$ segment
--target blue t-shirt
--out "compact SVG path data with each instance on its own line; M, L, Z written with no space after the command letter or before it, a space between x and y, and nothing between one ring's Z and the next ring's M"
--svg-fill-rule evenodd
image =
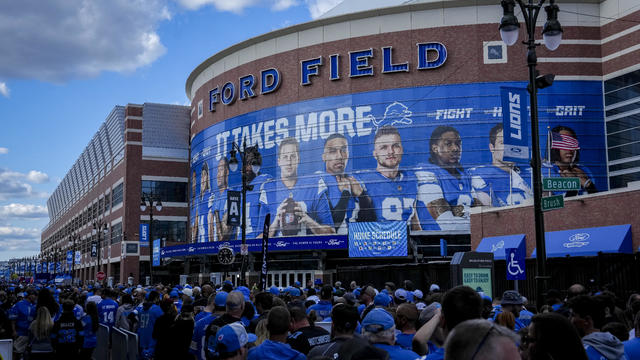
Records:
M534 315L533 313L523 308L520 312L520 315L518 319L524 326L524 327L528 327L530 325L531 321L531 320Z
M202 312L198 314L204 313L205 315L195 322L193 334L191 343L189 351L192 355L196 356L198 360L206 360L204 345L206 330L210 323L217 318L212 313Z
M93 323L90 315L84 315L81 320L83 327L82 337L84 335L83 348L95 348L97 344L96 334L93 330Z
M162 309L157 305L153 304L148 309L142 308L138 313L138 317L139 321L138 326L137 333L139 337L139 346L142 352L148 351L149 353L153 354L156 342L152 336L155 323L158 318L163 315Z
M440 348L437 348L436 351L433 352L428 354L426 358L426 360L443 360L444 358L445 351L444 347Z
M205 311L200 311L194 318L194 322L196 322L203 318L211 315L213 313Z
M402 221L406 222L410 220L415 211L416 197L416 180L412 173L404 171L399 171L395 179L389 179L377 171L362 172L356 175L356 179L365 185L367 192L373 203L377 221Z
M25 299L24 299L11 306L13 307L9 310L8 319L16 322L16 331L18 336L27 336L30 334L28 330L31 323L35 318L36 312L36 305L32 303Z
M268 359L295 360L305 360L307 356L291 348L291 346L285 343L270 341L272 340L265 340L262 344L249 350L247 360L264 360Z
M625 353L629 359L630 360L640 360L640 338L636 337L623 342L624 346L624 349Z
M412 350L412 341L414 337L415 334L410 334L400 333L396 335L396 345L408 350Z
M215 200L215 196L210 190L206 190L200 195L202 196L196 198L198 202L197 209L198 222L197 237L197 243L209 242L210 240L208 221L208 215L209 211L213 212L213 208Z
M326 317L327 318L331 316L332 305L330 301L324 300L320 300L317 304L310 306L307 310L307 314L308 314L313 310L315 310L317 317L318 322L319 321L323 321Z
M298 177L297 181L292 189L287 188L280 179L270 181L264 184L264 188L266 192L266 198L272 218L272 223L277 214L277 210L281 203L288 198L292 198L307 214L314 221L321 225L333 226L333 222L326 195L319 192L323 190L318 188L317 179L314 177ZM304 224L299 224L299 230L296 235L305 235L312 234L311 229L307 229ZM282 232L280 229L275 236L282 236Z
M470 168L468 171L471 181L473 190L478 194L479 200L483 192L491 201L490 205L494 207L498 207L521 204L526 200L532 198L533 196L530 184L531 180L531 172L529 167L520 168L514 167L509 173L498 167L492 165Z
M459 174L458 178L445 169L439 166L432 164L418 166L415 172L418 180L417 211L421 222L422 230L469 230L469 214L473 199L470 179L466 172L458 170L454 170ZM428 204L439 199L445 199L448 204L452 207L460 205L464 206L464 215L451 221L446 221L433 219L427 208Z
M378 348L382 349L388 352L390 360L414 360L420 358L418 354L410 350L405 349L399 346L377 343L372 345Z
M109 298L105 298L97 306L98 312L99 322L107 326L111 329L115 324L115 318L118 307L119 306L117 302Z

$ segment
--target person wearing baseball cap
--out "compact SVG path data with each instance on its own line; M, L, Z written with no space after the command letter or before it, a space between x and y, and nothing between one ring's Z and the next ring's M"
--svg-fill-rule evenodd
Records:
M219 329L209 348L210 353L217 355L217 359L230 359L235 360L246 359L248 353L247 344L256 341L256 336L252 334L247 333L243 325L239 322L235 322L224 326Z
M413 360L419 358L418 354L410 350L405 349L398 345L394 345L396 341L395 324L393 316L385 310L380 308L375 308L368 313L362 322L362 333L365 338L377 348L387 351L391 360Z

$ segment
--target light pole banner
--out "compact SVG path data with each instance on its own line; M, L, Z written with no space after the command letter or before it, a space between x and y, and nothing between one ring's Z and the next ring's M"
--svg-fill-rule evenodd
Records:
M142 223L141 222L139 231L140 237L139 242L141 247L142 246L149 246L149 224L147 223Z
M77 265L81 264L81 251L76 251L75 254L75 264Z
M399 221L391 222L357 222L349 224L349 257L386 257L407 256L407 226L405 222Z
M157 240L153 240L152 257L152 265L155 266L160 266L160 245L161 239L155 239Z
M73 251L69 250L71 251L67 251L66 260L68 270L71 266L73 262Z
M508 161L519 162L528 161L530 157L528 132L529 124L528 94L527 89L523 88L507 87L500 87L502 106L503 128L503 135L504 147L503 160Z

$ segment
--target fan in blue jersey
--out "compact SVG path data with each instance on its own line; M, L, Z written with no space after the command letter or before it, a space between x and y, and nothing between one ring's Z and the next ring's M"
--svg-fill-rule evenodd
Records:
M265 217L269 210L267 205L268 203L263 185L268 181L272 179L270 175L260 173L259 171L262 164L262 158L257 145L246 148L244 162L245 172L247 179L246 205L245 210L247 214L246 221L246 238L261 238ZM241 228L237 228L237 238L241 238Z
M594 193L598 191L592 180L593 176L587 168L579 164L580 156L580 149L576 134L574 130L566 126L555 126L551 131L550 152L550 158L551 162L549 171L543 171L543 176L556 177L577 177L580 181L581 189L578 191L569 191L553 192L554 195L562 194L566 197Z
M392 126L383 126L375 133L373 155L377 162L376 172L359 173L358 178L363 182L372 201L376 216L378 221L402 221L409 222L413 230L421 230L418 217L415 211L416 196L416 180L410 173L398 169L403 155L402 140L397 129Z
M213 205L214 196L211 191L210 184L209 168L207 163L203 162L200 178L200 192L197 198L195 227L196 231L195 238L198 243L213 241L213 233L209 224L209 210Z
M416 170L416 176L418 180L418 213L422 222L422 229L427 230L469 230L469 209L473 204L471 182L468 176L460 164L462 149L462 141L459 133L455 128L448 126L438 126L433 131L429 142L430 154L429 164Z
M111 289L105 289L104 294L104 298L97 306L98 309L99 323L108 326L110 330L115 324L117 310L119 306L117 302L113 300L114 294Z
M347 226L347 221L375 221L375 214L371 200L368 194L364 188L354 177L347 174L345 172L349 158L349 152L347 139L343 134L335 133L326 138L322 159L325 164L325 172L317 172L319 193L327 196L330 209L335 229L338 234L347 234L348 231Z
M492 155L492 164L487 166L481 166L472 168L468 170L475 196L482 205L497 207L520 204L533 196L528 181L530 181L530 168L519 168L512 162L503 161L504 146L503 137L503 125L501 123L496 125L490 130L489 139L489 148Z
M319 196L317 182L310 178L303 178L298 176L298 167L300 160L299 144L295 138L290 137L282 140L278 149L278 155L277 162L280 169L280 177L265 184L265 193L272 199L263 199L268 202L270 214L275 214L274 219L270 227L270 236L288 236L314 234L331 234L335 233L332 216L325 196Z

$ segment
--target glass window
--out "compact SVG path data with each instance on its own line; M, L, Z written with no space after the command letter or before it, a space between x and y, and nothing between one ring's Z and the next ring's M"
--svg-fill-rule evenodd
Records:
M610 178L610 184L611 188L615 188L626 187L627 183L640 180L640 172L637 172L633 173L616 176L614 176Z
M626 144L637 141L640 137L640 128L634 128L636 129L631 129L624 131L618 132L607 136L608 146L613 147Z
M110 200L110 194L106 194L104 198L105 200L104 205L105 203L105 212L109 212L110 208L111 201Z
M111 202L112 206L110 207L114 207L123 202L123 182L114 188L113 188L112 195L112 200Z
M187 221L160 221L154 220L153 224L151 241L160 238L164 238L168 241L173 242L186 242L187 234ZM142 221L142 223L149 223L149 221Z
M609 161L617 160L633 156L640 154L640 141L635 143L629 144L608 149Z
M640 167L640 160L636 161L632 161L618 164L609 166L609 171L615 171L633 168L636 167Z
M115 244L120 242L122 239L122 222L119 222L121 223L116 224L111 227L111 244Z
M640 127L640 114L636 114L622 118L606 122L607 133L609 134L615 132L626 130L633 127Z
M153 193L155 196L159 196L162 202L187 202L187 193L188 183L182 182L153 181L152 181L143 180L142 183L142 192L149 194Z
M628 87L635 84L640 83L640 70L638 70L633 72L625 74L609 80L605 81L605 94L625 87Z
M99 214L103 214L104 212L104 198L100 198L98 202L98 212Z
M640 101L639 101L627 105L618 107L610 110L607 110L606 113L607 116L611 116L619 114L630 111L635 110L640 108Z

